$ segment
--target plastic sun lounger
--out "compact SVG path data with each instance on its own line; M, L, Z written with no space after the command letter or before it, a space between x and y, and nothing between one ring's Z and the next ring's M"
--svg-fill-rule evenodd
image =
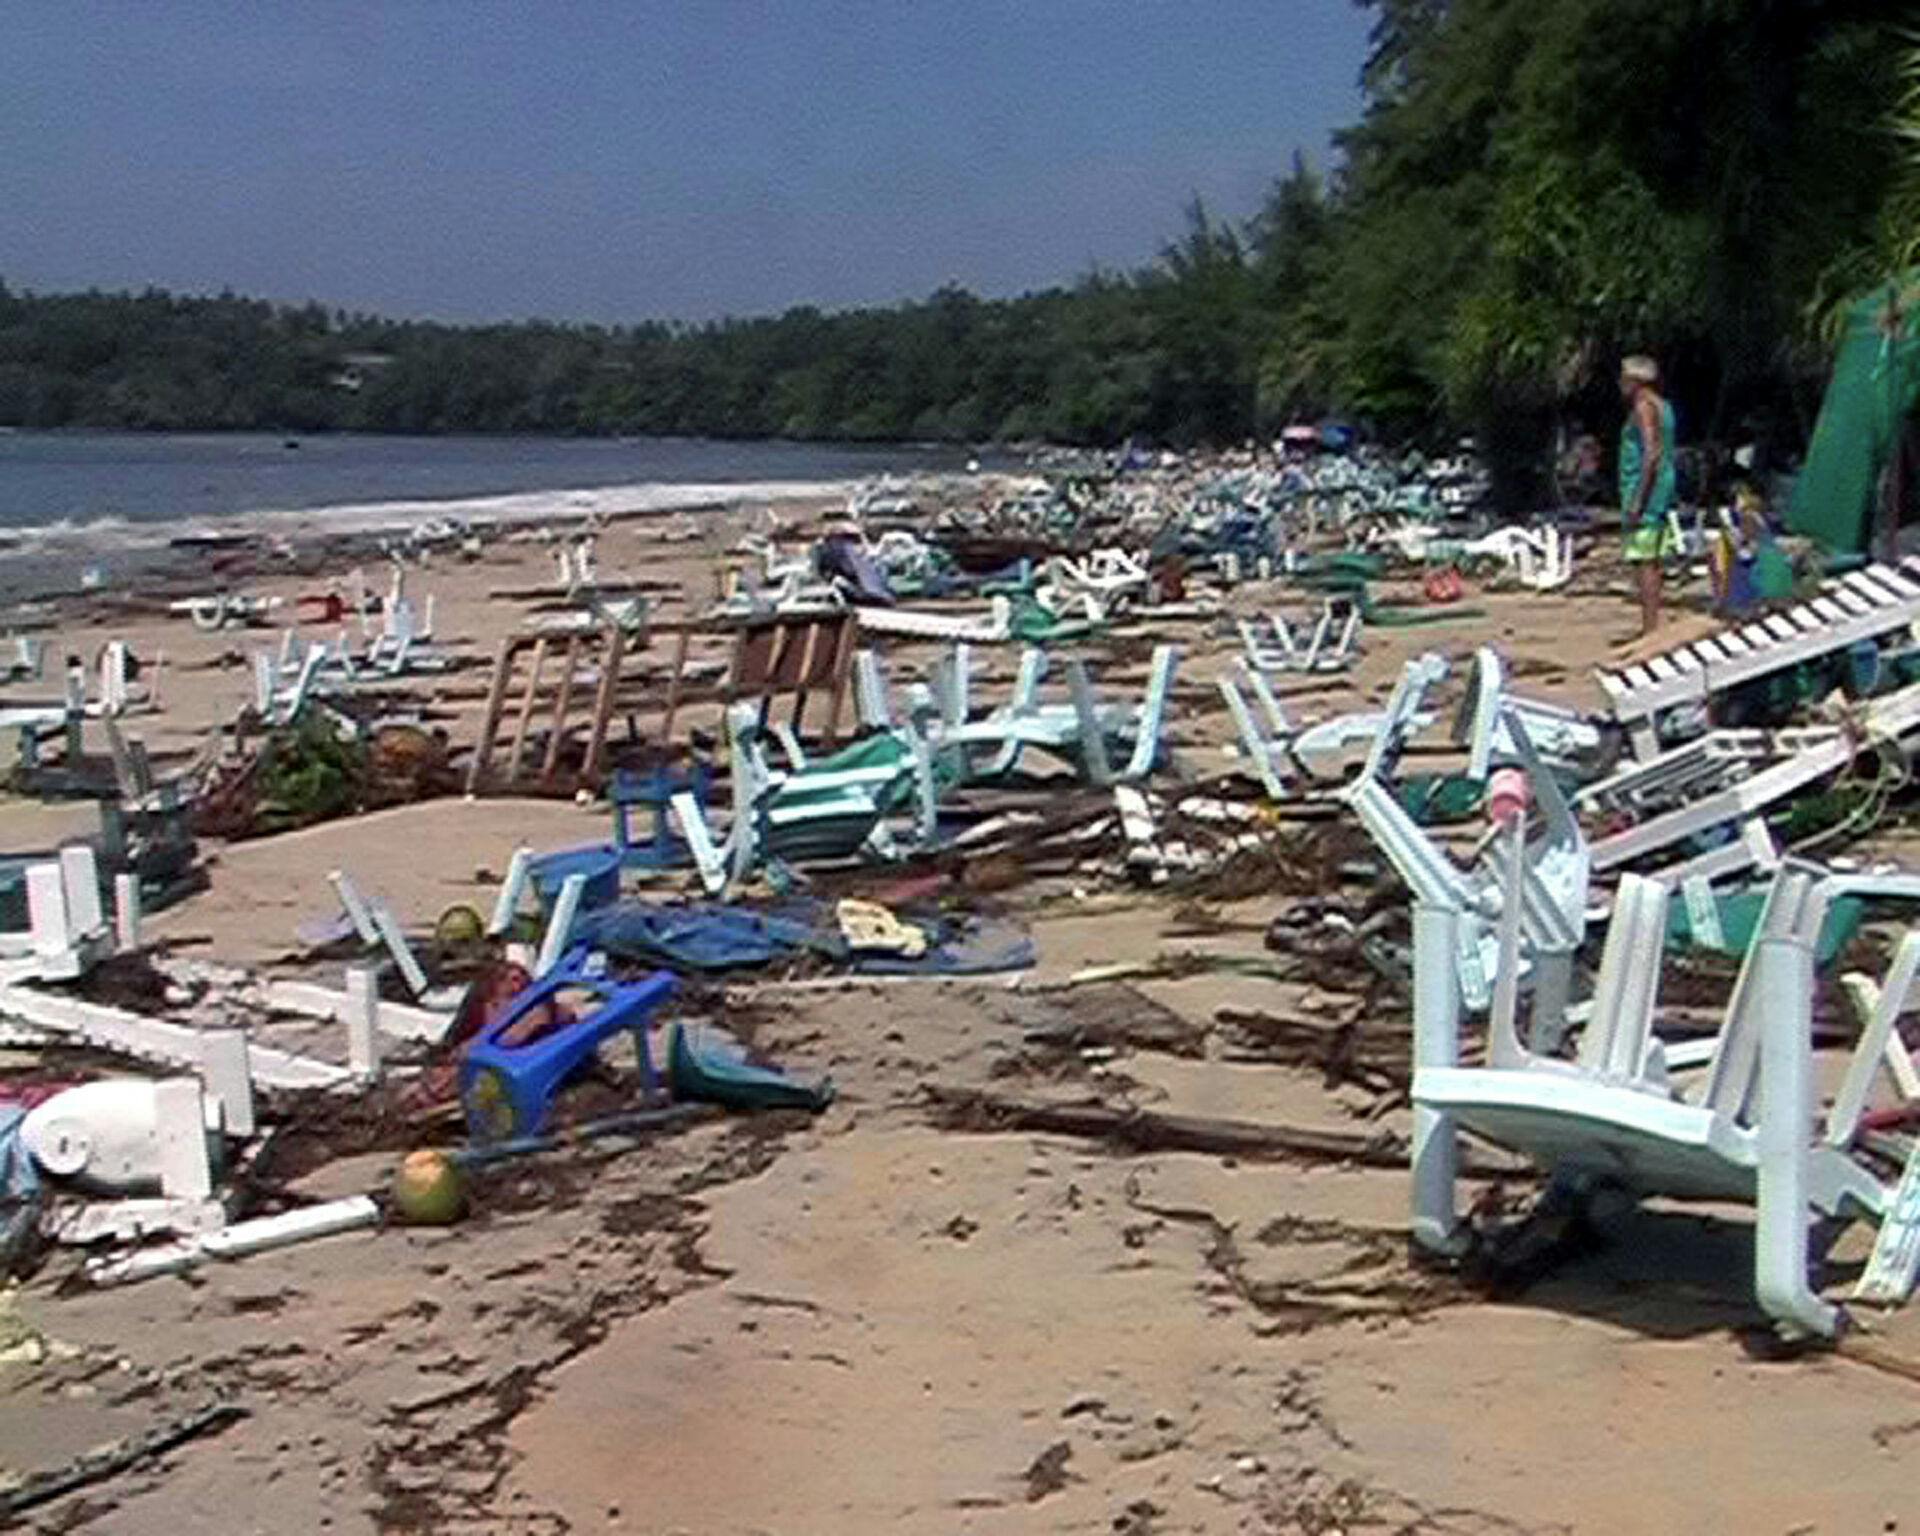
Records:
M1390 720L1385 710L1348 713L1304 728L1295 724L1259 670L1239 664L1234 675L1223 676L1216 682L1237 728L1241 747L1270 799L1278 801L1290 798L1294 778L1327 783L1337 778L1354 748L1374 741ZM1265 725L1254 715L1241 686L1250 691L1260 706ZM1423 729L1434 717L1424 712L1410 720L1410 729Z
M770 857L790 861L844 858L870 851L886 858L899 850L888 819L902 800L914 807L913 840L930 843L935 831L936 776L930 747L915 729L868 738L834 759L781 772L768 765L754 706L739 703L728 710L733 812L724 842L716 839L697 800L689 791L673 794L670 804L704 887L715 896Z
M1511 762L1517 750L1502 722L1503 713L1518 714L1535 751L1546 762L1555 766L1574 766L1598 756L1604 749L1606 739L1601 726L1575 710L1514 695L1506 686L1503 667L1498 653L1484 646L1476 651L1469 675L1467 692L1454 722L1454 740L1468 748L1467 775L1485 780L1497 759Z
M1708 853L1662 870L1662 878L1672 881L1702 874L1715 878L1755 865L1770 870L1780 859L1762 813L1851 762L1863 749L1904 739L1920 729L1920 682L1867 702L1860 710L1852 731L1794 733L1784 738L1793 750L1773 763L1733 778L1723 789L1692 799L1597 842L1592 850L1595 871L1604 871L1655 855L1716 828L1730 827L1736 835Z
M187 615L197 630L211 632L230 627L243 627L264 620L269 612L283 605L281 596L258 596L230 593L218 593L174 600L168 604L168 611Z
M1904 631L1920 618L1920 557L1910 557L1898 566L1875 564L1826 583L1819 595L1805 603L1623 667L1599 669L1596 675L1615 719L1626 728L1636 756L1658 755L1657 717L1660 712L1681 704L1703 702L1713 694L1789 667L1835 653L1864 640L1875 641Z
M1146 596L1151 589L1151 577L1145 566L1121 549L1112 548L1095 551L1083 561L1057 555L1048 562L1046 586L1037 594L1043 605L1057 612L1066 606L1078 604L1087 619L1097 623L1116 612L1129 601Z

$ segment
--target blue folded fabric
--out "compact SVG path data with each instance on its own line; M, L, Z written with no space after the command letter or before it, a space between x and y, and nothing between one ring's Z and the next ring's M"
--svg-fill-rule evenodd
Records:
M17 1106L0 1107L0 1275L9 1270L14 1256L30 1236L39 1213L42 1188L37 1166L19 1135L28 1111Z

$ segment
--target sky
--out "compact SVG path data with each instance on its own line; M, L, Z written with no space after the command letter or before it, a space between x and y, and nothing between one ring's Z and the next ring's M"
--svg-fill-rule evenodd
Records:
M1191 195L1232 219L1248 216L1297 148L1324 167L1332 131L1355 117L1367 19L1351 0L904 0L733 3L729 0L392 0L219 4L187 0L7 0L0 54L0 281L39 291L156 287L320 302L397 316L474 320L532 317L609 322L763 313L802 303L834 308L922 297L948 281L996 297L1147 262L1176 231Z

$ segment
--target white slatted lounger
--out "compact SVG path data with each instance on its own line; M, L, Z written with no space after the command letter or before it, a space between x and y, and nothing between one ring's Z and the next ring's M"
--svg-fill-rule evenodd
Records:
M1817 730L1776 733L1776 742L1793 746L1789 754L1713 793L1692 800L1593 844L1592 868L1596 875L1642 858L1723 824L1733 824L1741 835L1699 858L1659 870L1658 879L1671 884L1697 874L1714 880L1756 864L1769 869L1779 861L1762 816L1768 808L1849 763L1860 752L1878 744L1898 741L1920 730L1920 682L1868 702L1862 709L1856 731L1826 734Z
M1879 563L1828 582L1818 596L1793 608L1622 668L1598 670L1597 677L1615 719L1626 728L1636 756L1651 757L1659 751L1653 723L1658 712L1683 704L1701 702L1713 694L1795 664L1832 654L1859 641L1880 638L1920 620L1920 557L1909 557L1896 567Z
M1805 752L1830 747L1844 735L1838 727L1804 727L1773 731L1758 729L1720 729L1707 732L1652 758L1624 763L1615 773L1580 790L1575 799L1582 811L1626 812L1643 818L1717 793L1765 768Z

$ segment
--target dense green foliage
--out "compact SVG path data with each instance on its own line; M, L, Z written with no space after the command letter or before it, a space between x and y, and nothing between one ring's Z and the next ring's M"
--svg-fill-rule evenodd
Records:
M1695 436L1754 415L1791 423L1819 369L1809 318L1913 248L1920 186L1902 172L1903 130L1920 143L1920 74L1871 0L1365 0L1375 19L1363 118L1341 137L1338 171L1323 181L1298 159L1243 230L1189 207L1184 232L1142 271L1090 274L1072 287L990 302L947 288L916 304L829 314L812 309L697 326L431 325L220 297L0 294L0 424L784 436L801 438L1237 440L1298 415L1340 410L1394 433L1473 427L1516 460L1535 450L1552 420L1609 410L1613 357L1630 348L1666 359Z

